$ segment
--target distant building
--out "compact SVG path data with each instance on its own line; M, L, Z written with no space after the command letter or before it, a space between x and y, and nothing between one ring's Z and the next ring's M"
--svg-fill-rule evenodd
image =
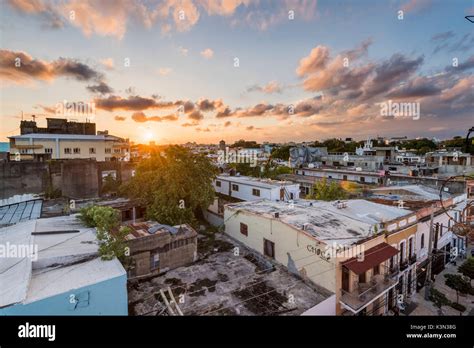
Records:
M0 229L0 245L7 246L2 250L7 254L0 257L0 315L128 315L127 286L126 271L117 259L105 261L99 256L95 228L85 228L74 216L62 216L51 218L26 221Z
M127 161L130 157L130 145L128 140L110 135L51 134L43 133L32 133L8 137L10 140L10 161L43 161L51 159L94 159L98 161L123 160Z
M425 161L427 164L434 165L438 167L438 173L447 175L456 174L466 174L474 172L474 156L470 154L458 151L437 150L439 151L430 152L426 153L425 157Z
M221 140L219 143L219 150L224 151L226 150L226 144L224 140Z
M129 271L129 277L136 277L147 276L162 273L175 268L189 264L197 260L197 232L190 226L186 224L175 226L171 226L160 224L156 222L149 221L127 224L132 230L126 238L132 260L132 265Z

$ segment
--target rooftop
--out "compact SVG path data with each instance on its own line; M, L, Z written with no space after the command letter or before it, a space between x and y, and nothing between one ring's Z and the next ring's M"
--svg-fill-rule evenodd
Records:
M75 215L44 219L30 220L0 229L0 244L28 248L32 253L0 258L0 308L20 303L26 304L110 279L124 275L125 271L120 262L116 259L109 261L102 261L98 254L95 229L85 227L77 220Z
M177 300L181 294L186 294L186 301L178 304L184 315L211 315L215 316L236 315L299 315L331 296L331 292L294 276L283 267L278 265L273 265L267 261L256 259L255 255L246 248L239 245L239 256L235 256L233 250L235 246L230 238L218 234L212 247L213 251L210 255L191 265L182 267L169 271L165 274L145 281L139 281L130 286L129 293L129 309L130 315L167 315L166 307L159 293L160 289L165 290L169 287ZM288 301L288 294L294 295L294 304Z
M170 234L174 236L178 236L189 237L197 235L196 231L190 226L186 224L181 225L171 226L159 223L155 221L149 221L145 222L139 222L126 225L131 228L131 233L126 236L128 240L142 237L146 237L151 235L166 234Z
M222 174L217 176L216 180L230 181L244 185L248 185L257 186L270 189L276 188L280 188L281 186L285 186L296 185L289 181L283 181L267 179L258 178L247 176L240 176L222 175Z
M310 200L299 200L292 203L264 200L235 203L226 205L227 209L239 211L244 211L271 219L276 219L297 229L305 231L319 240L329 244L336 242L343 245L351 245L372 236L374 225L390 221L412 213L411 211L359 199L343 201L346 207L338 208L336 202L329 202ZM279 214L277 219L275 213Z
M43 200L41 199L35 199L26 201L0 206L0 226L6 226L20 222L39 218L41 215Z
M123 139L112 135L103 135L105 134L97 135L93 135L71 134L61 134L39 133L30 133L28 134L11 136L7 138L14 139L26 139L24 140L33 139L43 139L53 140L57 139L72 140L107 141L124 141Z
M382 195L384 198L397 200L401 199L406 200L423 200L425 201L438 200L440 192L439 189L435 189L427 186L421 185L405 185L401 186L392 186L375 188L371 190L375 195ZM449 199L452 195L446 192L443 192L442 199Z

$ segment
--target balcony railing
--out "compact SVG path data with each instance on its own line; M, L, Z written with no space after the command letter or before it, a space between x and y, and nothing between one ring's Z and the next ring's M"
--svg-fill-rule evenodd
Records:
M394 265L390 267L388 271L389 276L393 278L398 276L399 271L399 267Z
M354 290L350 292L342 290L341 298L341 302L345 305L353 309L354 313L355 312L361 309L374 299L378 297L386 291L396 285L397 281L392 278L388 272L387 274L383 275L378 275L374 276L370 282L364 283L360 283L356 282L353 286Z
M403 270L407 269L408 265L408 260L406 259L402 261L400 261L400 271L405 271Z

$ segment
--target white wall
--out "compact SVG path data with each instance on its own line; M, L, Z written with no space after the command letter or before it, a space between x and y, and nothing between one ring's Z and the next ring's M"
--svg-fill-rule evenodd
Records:
M334 294L325 300L321 302L315 306L309 309L300 315L336 315L336 295Z
M217 178L213 183L214 188L216 192L226 195L229 195L230 191L230 196L246 201L250 201L264 199L275 201L280 199L280 187L276 186L271 188L266 188L259 185L258 186L258 182L253 183L251 182L244 184L240 182L233 182L231 177L225 179L221 179ZM295 200L299 199L299 184L295 184L291 185L285 185L284 187L288 195L284 200L288 200L291 192L293 195L293 199ZM229 186L233 184L240 186L238 191L229 190ZM253 195L253 189L256 189L260 191L260 196ZM219 188L216 184L216 181L220 181L221 185Z

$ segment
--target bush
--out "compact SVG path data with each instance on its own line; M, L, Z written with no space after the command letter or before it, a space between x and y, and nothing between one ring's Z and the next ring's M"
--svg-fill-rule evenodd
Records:
M466 307L461 304L456 302L452 302L450 305L453 309L457 310L462 313L463 312L466 310Z

